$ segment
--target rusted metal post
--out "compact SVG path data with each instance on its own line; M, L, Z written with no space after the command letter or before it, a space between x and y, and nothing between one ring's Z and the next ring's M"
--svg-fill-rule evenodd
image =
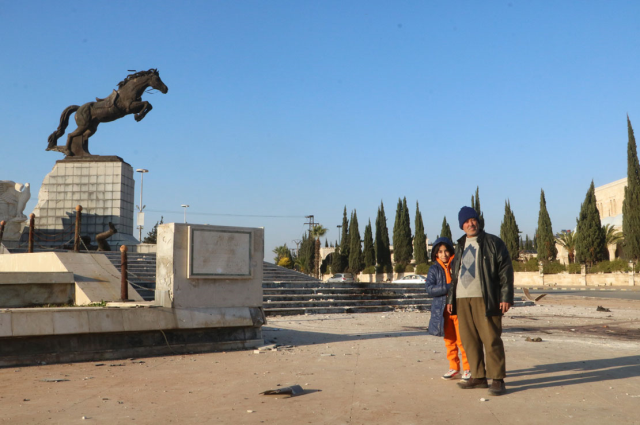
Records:
M5 227L6 221L2 220L1 222L0 220L0 244L2 243L3 235Z
M28 251L29 253L33 253L34 237L35 219L35 215L36 214L32 213L30 215L29 230Z
M127 254L127 248L124 244L120 247L121 255L121 300L125 302L128 298L128 276L127 269L128 265Z
M82 206L77 204L76 209L75 234L74 243L74 250L75 252L79 252L80 244L80 232L81 228L82 210Z

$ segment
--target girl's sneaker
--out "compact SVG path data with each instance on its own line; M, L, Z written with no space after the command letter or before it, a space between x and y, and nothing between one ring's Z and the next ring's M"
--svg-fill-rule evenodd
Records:
M470 379L471 378L471 374L470 370L464 370L462 375L461 378L461 379L466 381Z
M445 373L442 377L442 379L449 380L453 378L459 374L459 372L458 370L450 369L449 371Z

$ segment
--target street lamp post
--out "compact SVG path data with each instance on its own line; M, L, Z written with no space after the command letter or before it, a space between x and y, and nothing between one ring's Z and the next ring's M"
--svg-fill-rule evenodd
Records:
M137 172L141 173L140 199L140 204L137 206L139 211L137 219L139 231L139 239L142 243L142 239L141 237L144 224L144 215L143 210L145 207L142 202L143 200L143 178L144 174L148 172L148 169L136 169L136 173Z
M343 225L338 225L336 226L339 230L338 229L339 241L338 243L341 244L341 230L340 230L342 226Z
M186 218L186 212L188 207L190 207L190 205L184 204L183 204L180 206L184 208L184 221L185 225L187 223Z

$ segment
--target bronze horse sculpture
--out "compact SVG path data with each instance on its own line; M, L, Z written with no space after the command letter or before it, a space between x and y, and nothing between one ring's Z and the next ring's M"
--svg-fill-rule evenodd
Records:
M88 140L97 130L98 125L103 122L110 122L133 113L136 121L141 121L152 108L150 103L141 99L142 95L148 87L158 90L164 94L168 93L168 88L160 78L157 68L131 74L118 84L118 89L113 91L108 97L102 99L97 97L95 102L88 102L81 106L73 105L66 108L61 114L59 127L49 137L47 151L51 150L61 152L68 156L88 156ZM70 115L75 112L77 129L68 134L65 146L57 145L57 140L64 134L69 122Z

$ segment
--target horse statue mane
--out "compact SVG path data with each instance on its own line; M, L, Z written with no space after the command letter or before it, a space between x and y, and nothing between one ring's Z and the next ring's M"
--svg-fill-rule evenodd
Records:
M169 89L161 80L157 69L153 68L146 71L141 71L128 75L125 79L118 83L118 89L106 98L96 98L96 102L88 102L81 106L71 105L62 112L58 128L49 136L47 149L64 153L67 157L72 156L84 157L91 156L88 150L88 140L97 130L98 125L103 122L112 122L129 114L133 114L136 121L141 121L152 108L150 103L141 99L142 94L150 87L166 94ZM57 141L64 133L68 124L70 116L73 112L78 129L68 134L66 146L58 146Z
M157 75L158 76L160 75L157 69L151 69L147 71L140 71L129 75L123 80L117 84L118 88L119 89L120 89L126 85L130 80L147 75L152 74L152 73Z

